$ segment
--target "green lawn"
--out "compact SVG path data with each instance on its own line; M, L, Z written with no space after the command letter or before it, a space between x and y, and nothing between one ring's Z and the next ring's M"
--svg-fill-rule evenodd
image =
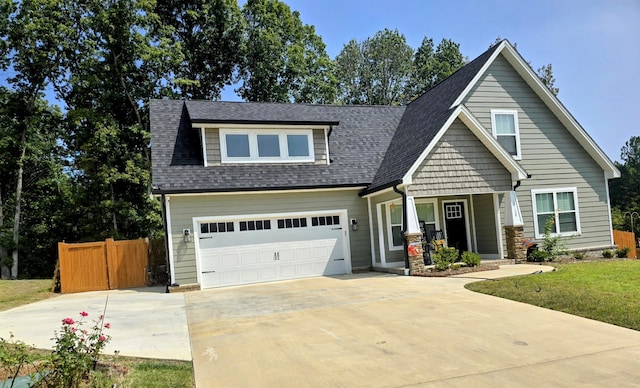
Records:
M608 261L568 264L559 264L555 272L471 283L465 287L470 290L518 301L601 321L640 331L640 260Z
M22 305L53 297L57 294L50 292L52 281L51 279L38 279L36 280L0 280L0 311L7 310Z

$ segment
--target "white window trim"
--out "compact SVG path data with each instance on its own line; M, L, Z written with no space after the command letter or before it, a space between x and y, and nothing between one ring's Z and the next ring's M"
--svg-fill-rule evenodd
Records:
M219 134L221 153L221 163L286 163L315 162L315 152L313 134L311 129L262 130L246 129L224 129L220 128ZM247 135L249 140L249 157L231 157L227 156L226 138L227 134ZM257 135L277 135L279 138L280 152L280 156L276 157L260 157L258 153L258 144ZM307 135L309 156L289 156L288 152L287 135Z
M403 245L398 245L400 246L393 245L392 227L398 224L391 224L391 205L394 204L397 206L402 206L402 201L392 201L385 204L386 218L387 239L388 249L390 251L397 251L403 249ZM435 226L436 230L440 230L439 216L438 207L438 200L436 199L417 198L414 200L416 205L422 204L429 203L433 204L434 208ZM402 231L404 226L400 224Z
M491 109L491 120L492 134L497 140L498 138L497 130L496 132L497 127L495 118L497 114L513 115L514 120L514 124L516 143L516 155L512 155L515 160L522 160L522 155L520 141L518 114L518 110L496 109ZM506 136L504 133L499 136Z
M559 215L557 200L557 193L564 192L569 192L573 193L574 199L576 223L576 231L558 233L558 232L550 234L553 236L558 236L567 237L576 236L581 234L581 230L579 208L578 193L576 187L571 187L567 188L557 188L539 189L531 190L534 227L534 234L536 239L540 239L544 238L544 234L539 233L538 222L538 215L536 199L536 194L553 194L553 201L556 232L559 227L559 220L558 213Z
M393 240L392 229L393 226L397 226L397 224L391 224L391 205L402 206L402 201L392 201L394 202L387 203L385 207L386 213L387 234L388 244L388 251L398 251L403 249L403 244L398 246L393 244ZM402 231L403 227L401 222L400 226Z

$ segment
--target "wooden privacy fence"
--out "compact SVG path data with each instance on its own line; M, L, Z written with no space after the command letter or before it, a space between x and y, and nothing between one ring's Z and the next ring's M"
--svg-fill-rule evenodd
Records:
M622 248L627 247L630 249L629 257L632 258L637 257L637 253L636 246L635 236L633 232L628 232L616 230L613 230L614 244L618 246L618 248Z
M146 278L148 263L148 240L140 238L136 240L115 241L109 238L104 242L78 243L71 244L63 243L58 243L60 279L61 293L66 293L136 287L146 286Z

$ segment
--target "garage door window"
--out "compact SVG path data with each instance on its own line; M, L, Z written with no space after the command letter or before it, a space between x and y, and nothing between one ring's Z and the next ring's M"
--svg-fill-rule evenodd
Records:
M335 225L340 225L340 217L338 216L322 216L318 217L312 217L311 222L312 220L312 226L316 226Z
M201 234L217 233L234 232L234 222L219 222L217 223L204 223L200 224Z
M281 229L298 228L307 227L307 218L289 218L285 219L279 219L278 222L278 228Z
M239 227L240 231L245 231L266 230L271 230L271 220L252 220L250 221L239 221Z

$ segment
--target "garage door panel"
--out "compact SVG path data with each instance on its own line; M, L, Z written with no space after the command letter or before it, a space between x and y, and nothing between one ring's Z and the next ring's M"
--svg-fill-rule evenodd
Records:
M203 288L244 284L315 276L345 274L347 270L345 259L344 244L345 233L337 222L340 218L335 215L320 217L312 224L312 217L297 215L286 218L270 218L270 230L246 230L258 224L257 217L253 221L245 220L236 221L230 230L229 221L207 221L209 225L225 223L227 232L203 234L209 238L200 240L200 254ZM262 225L268 225L266 219Z

